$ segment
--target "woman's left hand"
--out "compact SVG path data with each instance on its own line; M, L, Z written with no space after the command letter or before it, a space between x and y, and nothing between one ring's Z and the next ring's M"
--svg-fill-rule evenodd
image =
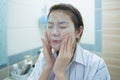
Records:
M64 73L65 75L65 70L67 66L70 62L73 56L74 48L75 48L74 45L75 47L75 42L72 38L72 34L70 33L71 34L67 34L67 35L62 41L60 49L59 54L55 62L54 67L54 72L56 76L56 77L60 75L63 76L61 75L65 76Z

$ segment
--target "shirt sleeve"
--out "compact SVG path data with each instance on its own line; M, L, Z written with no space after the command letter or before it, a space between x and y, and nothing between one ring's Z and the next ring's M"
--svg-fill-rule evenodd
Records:
M36 60L35 66L33 70L27 80L38 80L40 76L43 69L44 63L44 58L43 53L40 53L40 54L37 61Z
M93 80L110 80L110 76L107 66L102 58L101 60L96 73Z

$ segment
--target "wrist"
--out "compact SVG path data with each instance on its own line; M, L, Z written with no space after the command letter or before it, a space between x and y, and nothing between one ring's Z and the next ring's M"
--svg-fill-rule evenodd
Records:
M66 76L65 72L55 72L55 75L58 80L66 80Z
M52 67L46 66L44 67L44 71L49 72L52 70Z
M54 68L53 67L52 65L47 64L46 63L45 68L50 69Z
M48 80L49 75L51 71L51 68L47 66L46 65L43 69L43 70L39 78L39 80Z

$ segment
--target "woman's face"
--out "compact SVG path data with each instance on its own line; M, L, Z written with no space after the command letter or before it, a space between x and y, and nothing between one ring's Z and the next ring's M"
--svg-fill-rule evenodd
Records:
M60 10L55 10L57 11L52 11L49 16L48 21L48 25L47 32L50 42L51 46L54 50L59 51L61 44L62 40L67 36L65 35L72 34L72 38L74 42L76 39L75 28L73 23L70 17L68 17L70 16L64 13L64 12Z

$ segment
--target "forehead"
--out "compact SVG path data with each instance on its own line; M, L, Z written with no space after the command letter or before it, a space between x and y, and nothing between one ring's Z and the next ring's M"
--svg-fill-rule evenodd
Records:
M48 18L48 22L55 21L72 21L70 17L70 15L68 15L65 11L59 10L54 10L56 11L52 11L49 16Z

